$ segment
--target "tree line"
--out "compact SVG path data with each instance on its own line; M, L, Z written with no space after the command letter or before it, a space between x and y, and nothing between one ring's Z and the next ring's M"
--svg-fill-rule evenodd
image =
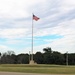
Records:
M36 63L39 64L53 64L62 65L66 65L66 62L68 62L69 65L75 65L75 53L67 53L69 54L65 53L63 54L57 51L51 51L53 50L49 47L43 49L43 53L41 52L37 52L34 54L33 55L34 58L33 58ZM28 64L30 60L31 56L32 55L27 53L25 54L20 54L16 55L13 51L8 51L6 52L1 54L0 52L0 64ZM68 55L68 59L67 57ZM67 60L68 60L69 61L67 61Z

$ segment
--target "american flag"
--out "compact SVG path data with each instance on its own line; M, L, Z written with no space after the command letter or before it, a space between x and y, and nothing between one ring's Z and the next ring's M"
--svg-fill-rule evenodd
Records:
M33 15L33 20L37 21L41 18L36 17L38 16Z

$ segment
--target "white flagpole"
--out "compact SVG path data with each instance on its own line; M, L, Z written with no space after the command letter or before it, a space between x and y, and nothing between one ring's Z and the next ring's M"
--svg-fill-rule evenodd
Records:
M33 19L37 21L39 18L37 17L32 13L32 41L31 50L32 54L31 55L31 59L30 64L34 64L35 63L33 59L33 52L34 40L34 36L33 38L34 34L33 35L34 31L34 28Z
M33 62L33 12L32 15L32 50L31 53L32 51L31 59Z

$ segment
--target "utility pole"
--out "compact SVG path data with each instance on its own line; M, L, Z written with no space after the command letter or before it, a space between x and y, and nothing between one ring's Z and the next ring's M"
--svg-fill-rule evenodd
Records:
M29 63L30 61L30 50L29 52Z
M66 53L66 64L68 67L68 50Z

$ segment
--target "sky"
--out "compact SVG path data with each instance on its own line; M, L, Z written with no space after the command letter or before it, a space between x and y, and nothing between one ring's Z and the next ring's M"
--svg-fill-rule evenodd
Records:
M33 21L33 37L34 37L33 53L38 52L38 51L43 52L43 48L50 47L51 47L53 51L57 51L62 53L66 53L68 51L70 53L74 53L75 51L75 0L0 0L0 51L1 53L9 51L13 51L17 54L24 53L29 53L29 50L31 53L32 40L32 19ZM32 13L34 13L37 17L41 18L37 21L33 20L32 17L33 19Z

